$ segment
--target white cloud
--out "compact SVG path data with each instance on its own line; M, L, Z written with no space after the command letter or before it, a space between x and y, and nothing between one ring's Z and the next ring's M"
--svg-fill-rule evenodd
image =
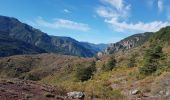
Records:
M67 9L62 10L66 13L71 13L71 11Z
M97 13L102 17L106 17L104 16L110 17L114 17L115 18L119 17L126 18L129 16L129 12L131 8L131 5L126 3L122 0L102 0L103 3L108 4L105 6L101 6L98 8L97 9Z
M151 32L155 32L159 30L160 28L170 25L170 23L166 22L159 21L155 21L147 23L139 22L134 24L134 23L119 22L117 20L111 19L113 20L106 20L106 22L110 24L114 27L116 27L116 31L121 32L123 32L127 30L131 30L143 32L149 32L147 31Z
M111 9L104 7L103 8L102 6L98 8L97 11L98 15L105 18L114 18L112 17L116 18L119 17L119 14L115 12Z
M112 6L116 8L118 10L123 10L124 6L124 1L122 0L103 0L103 1L108 3Z
M163 0L158 0L158 8L160 12L162 12L164 8Z
M135 32L145 32L147 31L154 32L165 26L170 25L170 23L168 22L157 21L147 22L149 23L140 22L140 21L136 23L128 23L127 21L129 17L131 8L131 5L126 2L123 0L102 0L103 4L102 6L98 7L96 11L98 15L104 18L106 23L110 24L114 29L115 31L122 32L128 31ZM163 3L159 5L159 6L161 5L161 7ZM159 0L161 1L163 0ZM162 7L161 9L163 9Z
M58 29L60 28L69 29L82 31L86 31L90 30L90 28L87 24L75 22L70 20L62 19L57 19L51 22L49 22L40 17L40 18L37 19L36 22L37 25L49 28Z

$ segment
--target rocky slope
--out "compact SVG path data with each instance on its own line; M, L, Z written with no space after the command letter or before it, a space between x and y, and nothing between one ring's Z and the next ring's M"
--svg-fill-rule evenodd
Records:
M153 33L145 32L147 33L137 34L133 35L126 38L116 43L113 43L108 46L108 48L106 48L105 53L110 54L115 53L119 51L123 51L136 47L140 46L146 42L147 42L150 37Z
M65 96L66 98L66 94L65 92L67 91L62 90L61 87L59 88L48 85L41 84L37 82L31 81L21 80L15 79L5 80L1 79L0 82L0 100L64 100Z

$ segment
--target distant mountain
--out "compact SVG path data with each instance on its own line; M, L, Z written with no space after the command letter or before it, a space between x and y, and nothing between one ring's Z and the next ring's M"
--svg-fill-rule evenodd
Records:
M109 45L110 44L106 44L100 43L102 44L97 44L93 46L99 48L100 51L104 51Z
M9 34L2 32L0 32L0 57L15 55L20 54L34 54L41 53L45 53L46 51L35 46L25 42L15 39L14 39L7 35Z
M82 45L87 48L91 50L92 51L94 51L94 53L101 52L99 51L104 51L108 46L108 44L96 44L85 42L81 42Z
M11 17L1 16L0 17L0 31L5 32L10 38L19 40L24 42L35 46L46 51L47 52L59 53L62 54L73 55L87 57L91 57L95 55L97 53L96 50L88 48L86 47L88 46L83 45L79 42L71 38L67 37L50 36L43 32L28 25L23 23L16 19Z
M128 37L116 43L113 43L109 45L105 51L105 53L110 54L120 51L128 50L129 49L140 46L141 45L147 41L148 41L150 37L151 37L153 33L151 32L145 32L147 33L136 34Z

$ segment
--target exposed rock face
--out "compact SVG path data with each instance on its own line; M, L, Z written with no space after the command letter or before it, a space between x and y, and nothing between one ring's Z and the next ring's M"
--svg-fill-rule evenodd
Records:
M110 54L120 51L124 51L130 49L141 45L147 41L148 41L148 40L152 34L153 33L146 32L148 33L136 34L131 36L124 39L119 42L115 43L111 43L109 47L108 45L108 47L105 51L105 53Z

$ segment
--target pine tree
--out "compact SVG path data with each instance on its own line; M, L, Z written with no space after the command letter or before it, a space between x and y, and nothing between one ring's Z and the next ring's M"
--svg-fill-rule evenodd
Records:
M153 48L146 51L146 53L144 57L144 65L141 69L140 67L140 73L145 75L149 75L155 72L155 70L156 72L159 67L160 67L159 64L159 58L160 60L163 56L162 47L161 46L157 46Z

